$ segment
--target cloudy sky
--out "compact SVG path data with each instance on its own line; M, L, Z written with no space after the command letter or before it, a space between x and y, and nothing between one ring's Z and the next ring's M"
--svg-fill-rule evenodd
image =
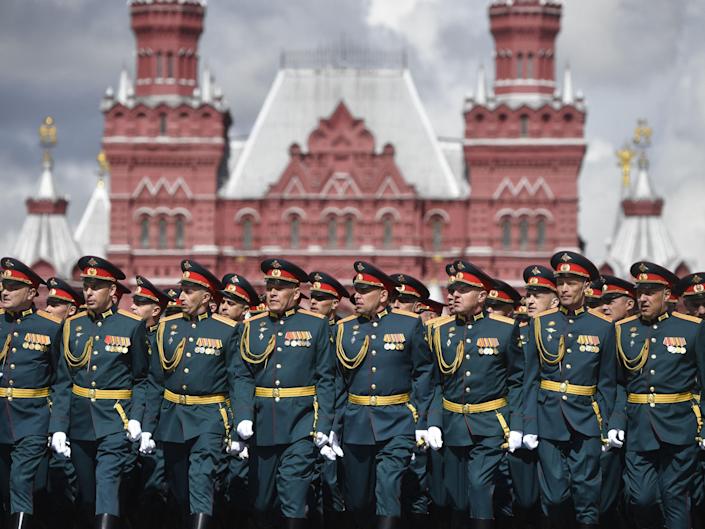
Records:
M666 199L664 216L681 252L694 267L705 268L705 32L705 2L698 0L665 1L621 0L565 0L561 35L558 42L559 80L564 65L570 63L576 88L585 94L588 106L587 137L589 148L580 179L581 193L580 230L595 261L602 260L618 208L620 179L614 152L632 133L637 118L647 118L655 131L650 151L652 180L656 191ZM309 49L345 41L362 46L389 50L406 49L412 73L438 136L461 135L463 97L475 87L477 68L482 62L491 69L492 41L488 29L487 0L210 0L200 52L210 66L230 103L235 122L231 133L240 138L248 133L274 77L282 50ZM75 225L94 185L102 125L98 104L107 86L116 86L121 65L132 66L134 41L130 31L127 6L124 0L1 0L0 9L0 178L3 188L0 197L0 251L9 252L25 214L24 200L37 186L41 159L36 130L44 115L54 115L59 131L55 173L59 191L70 196L69 220Z

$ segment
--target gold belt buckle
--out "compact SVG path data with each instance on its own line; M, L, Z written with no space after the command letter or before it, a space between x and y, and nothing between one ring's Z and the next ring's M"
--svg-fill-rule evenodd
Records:
M88 391L91 401L95 402L96 398L96 389L92 388Z
M373 407L374 406L377 404L377 396L371 396L370 399L370 403Z
M13 398L13 388L8 386L6 394L8 400L11 401Z
M275 387L274 389L273 387L273 397L279 399L280 397L280 389L279 387Z
M187 402L187 396L185 395L180 394L179 397L179 404L185 405Z
M563 393L566 393L568 389L568 382L564 382L566 381L562 382L561 382L559 387L559 391Z
M462 412L465 414L469 414L470 412L470 404L467 404L467 403L462 406Z
M656 395L652 393L649 393L647 396L647 401L651 407L655 407Z

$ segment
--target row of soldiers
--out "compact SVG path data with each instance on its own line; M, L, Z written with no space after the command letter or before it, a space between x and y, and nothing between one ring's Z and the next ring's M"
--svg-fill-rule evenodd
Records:
M90 256L80 258L81 292L55 277L46 281L19 260L3 257L0 369L0 490L11 529L37 524L35 498L50 497L51 525L103 528L177 526L199 529L220 525L246 527L248 515L257 527L403 527L575 527L620 526L686 528L697 525L704 499L700 401L705 362L705 327L696 315L705 312L705 273L680 278L659 265L640 261L631 267L634 283L609 276L600 279L596 267L583 255L567 251L554 254L549 267L537 264L525 269L526 296L464 259L448 264L448 305L432 301L424 284L405 273L388 274L367 262L355 261L352 297L339 281L323 272L308 273L285 259L267 259L261 264L266 290L264 303L245 277L231 273L220 279L192 259L183 260L180 292L161 292L145 277L137 276L131 311L118 309L126 274L106 259ZM335 313L339 303L350 296L355 313L340 320ZM36 310L35 299L42 284L50 287L46 310ZM672 295L681 296L690 315L674 311ZM56 495L76 505L76 515L62 518L65 506ZM310 283L310 308L302 308L304 283Z

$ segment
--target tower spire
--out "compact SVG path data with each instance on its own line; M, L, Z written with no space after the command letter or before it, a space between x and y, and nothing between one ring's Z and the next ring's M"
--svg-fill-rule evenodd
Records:
M563 86L562 101L564 105L571 105L575 102L575 98L573 88L573 84L571 68L569 63L567 63L564 71Z
M477 88L474 100L475 103L483 105L487 103L487 90L486 77L485 72L484 65L481 64L478 70L478 75Z

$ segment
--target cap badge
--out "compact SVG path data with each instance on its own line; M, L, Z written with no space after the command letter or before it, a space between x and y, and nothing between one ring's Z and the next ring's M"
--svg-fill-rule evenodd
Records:
M312 288L316 289L320 289L321 287L321 283L318 281L317 281L313 283Z
M639 269L641 272L645 272L648 271L649 268L648 267L645 263L641 263L639 267Z
M692 282L695 283L700 283L702 282L702 278L698 275L697 274L692 277Z
M9 270L4 270L3 273L3 277L8 278L12 277L12 272Z
M191 261L185 260L183 264L183 268L186 270L188 270L193 267L192 266L190 262Z
M561 272L569 272L571 269L570 265L566 263L564 263L560 265L559 270Z
M143 283L143 281L141 277L139 275L136 280L137 285L142 285Z
M459 262L457 265L457 269L460 270L464 270L465 268L463 262Z
M450 275L454 275L456 273L456 269L455 269L454 265L450 265L448 269Z
M491 298L497 298L499 295L497 290L490 290L489 294L487 295Z
M88 264L93 267L97 266L98 264L98 263L95 258L91 257L88 261Z
M356 281L363 281L363 275L361 274L357 274L355 280Z
M9 259L6 259L4 262L4 267L7 268L12 268L14 267L14 263Z
M49 292L49 296L53 296L56 295L56 289L52 288Z
M232 283L239 284L239 279L237 275L233 275L230 280Z
M183 274L182 278L187 279L190 277L190 273L189 271L185 271Z
M364 271L365 268L363 263L362 262L358 262L360 263L357 263L356 267L359 273L360 272Z
M55 279L53 278L52 277L49 281L49 286L54 287L58 286L58 285Z
M532 274L535 275L540 275L541 272L539 268L535 266L531 271Z
M644 273L640 273L642 274L639 274L638 279L640 281L644 281L648 280L648 274Z
M314 279L318 282L322 281L323 279L321 275L322 274L317 273L314 275Z
M528 282L530 285L534 285L539 283L539 281L537 277L531 277Z
M271 276L277 278L281 276L281 270L274 268L271 272ZM273 264L274 266L274 263Z
M572 258L569 254L565 253L561 256L561 258L560 259L565 262L572 260Z
M705 286L701 284L698 284L694 285L694 292L699 293L701 293L705 291Z
M281 264L277 261L279 260L274 260L273 262L272 260L271 266L276 269L281 268Z
M86 270L86 274L89 276L95 276L97 275L97 271L96 268L90 267Z
M398 281L400 282L404 282L406 279L404 275L403 274L399 274L397 277Z

